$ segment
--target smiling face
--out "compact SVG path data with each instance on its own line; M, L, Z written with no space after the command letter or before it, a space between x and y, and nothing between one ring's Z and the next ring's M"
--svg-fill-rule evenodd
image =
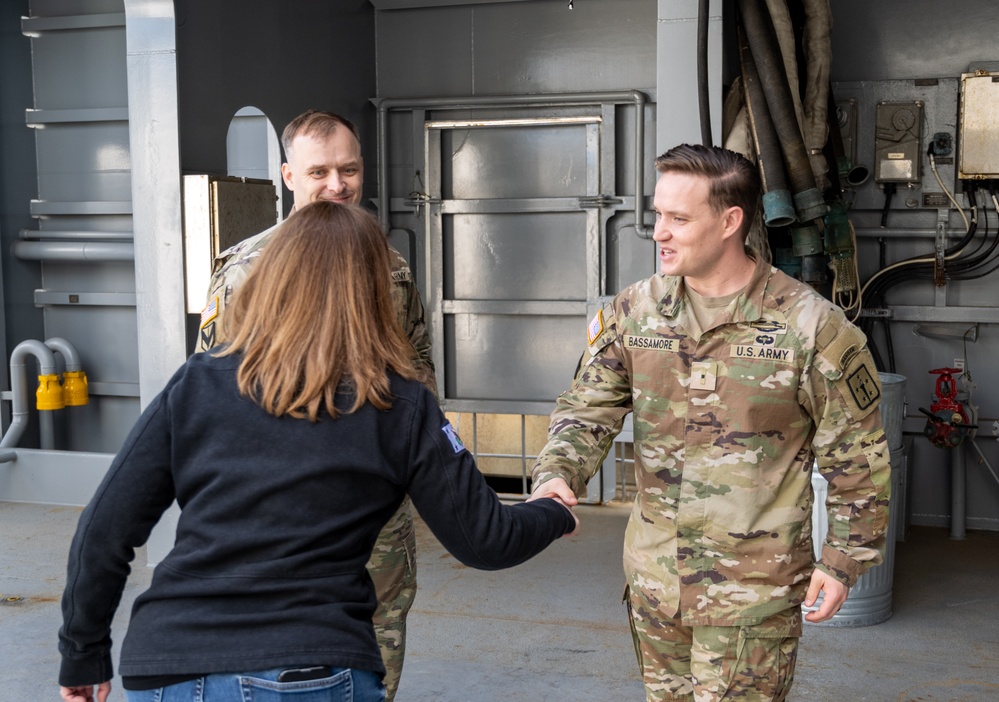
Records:
M326 140L318 139L310 134L301 134L295 137L286 154L288 161L282 165L282 175L285 183L294 196L294 205L299 207L314 201L324 200L347 204L359 204L362 196L363 168L359 142L347 127L335 129Z
M740 230L743 218L741 207L729 207L717 212L708 202L710 182L707 177L680 172L667 171L660 175L655 188L654 205L656 220L653 238L658 243L660 271L666 275L683 277L694 290L709 289L716 285L720 276L726 272L726 264L737 246L741 254L742 246Z

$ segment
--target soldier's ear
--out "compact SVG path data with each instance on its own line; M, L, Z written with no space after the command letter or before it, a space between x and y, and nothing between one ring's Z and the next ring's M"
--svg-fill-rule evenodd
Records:
M745 215L743 209L737 206L733 206L726 209L723 214L723 228L724 226L723 238L727 239L731 236L740 234Z
M282 164L281 169L282 178L286 186L290 191L294 192L293 178L293 174L289 164L286 162Z

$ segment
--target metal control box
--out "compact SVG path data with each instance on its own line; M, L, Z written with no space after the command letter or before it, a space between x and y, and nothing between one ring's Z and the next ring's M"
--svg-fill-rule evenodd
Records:
M923 101L912 102L881 102L876 106L875 127L875 180L880 183L917 183L921 177L920 169L922 148Z
M999 178L999 73L980 71L961 75L959 130L959 179L988 179Z

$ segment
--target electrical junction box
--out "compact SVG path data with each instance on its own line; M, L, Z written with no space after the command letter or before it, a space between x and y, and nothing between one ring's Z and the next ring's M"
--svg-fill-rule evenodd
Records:
M990 179L999 178L999 74L982 70L961 75L959 127L959 151L958 178L963 179Z
M880 183L918 184L921 178L921 169L923 114L923 101L912 102L881 102L876 106L875 127L875 180Z

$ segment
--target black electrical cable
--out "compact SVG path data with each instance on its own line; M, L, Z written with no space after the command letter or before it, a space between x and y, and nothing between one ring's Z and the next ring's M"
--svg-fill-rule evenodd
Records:
M951 256L963 250L973 238L977 230L977 222L978 210L977 201L974 188L964 190L972 210L972 214L968 228L964 236L954 245L945 250L945 256ZM978 248L981 249L981 242Z
M882 323L885 340L886 351L888 359L888 366L889 372L894 373L896 372L895 361L895 357L891 332L889 321L887 318L882 318Z
M993 235L990 229L989 208L983 204L981 211L982 236L973 250L967 250L979 229L979 207L976 196L976 189L965 184L965 190L971 209L971 214L965 234L959 241L944 251L946 280L969 280L981 278L999 270L999 226ZM917 280L937 281L939 274L936 261L923 256L893 264L887 272L875 275L864 288L864 301L867 308L883 307L887 305L886 296L890 289L900 284ZM868 335L870 349L878 369L884 369L886 364L873 335L877 319L881 319L889 372L894 372L895 363L893 341L888 320L884 318L864 317L859 322L860 328ZM988 182L988 192L994 209L999 218L999 199L993 182ZM885 240L879 237L881 263L880 270L885 271Z
M923 279L934 280L936 275L935 264L924 259L902 265L877 279L864 295L869 307L882 307L887 304L885 297L889 289L901 283ZM871 350L878 368L886 368L894 373L895 357L891 332L887 319L881 318L887 362L886 363L872 337L875 323L875 318L865 318L861 323L861 328L871 339ZM999 243L999 231L986 253L972 258L971 262L961 259L952 262L947 271L950 279L967 279L973 277L979 277L999 268L999 264L983 272L973 274L966 271L977 269L983 261L989 261L989 255ZM962 238L961 245L966 245L969 237L974 235L978 222L976 204L973 208L967 234ZM881 267L884 268L885 243L882 237L880 246ZM985 236L982 241L988 238L988 225L987 210L985 210ZM999 201L993 201L999 213ZM960 246L950 247L955 250L960 250ZM993 259L999 260L999 255Z
M996 258L993 254L999 247L999 230L996 235L983 253L977 253L988 237L985 237L972 255L967 255L954 261L949 267L955 274L955 279L964 279L960 274L964 272L988 265ZM999 202L996 198L996 193L990 187L990 195L995 208L999 213Z
M892 198L896 191L896 184L889 182L884 184L883 190L885 197L881 220L880 224L881 228L887 228L887 224Z
M931 262L920 261L902 266L877 280L865 293L865 300L869 301L870 306L884 305L886 291L898 284L915 280L935 280L937 275L935 264ZM961 258L950 262L946 270L948 280L967 280L982 277L999 267L999 256L992 255L999 245L999 231L997 231L986 251L978 255ZM985 209L985 234L984 241L989 239L987 212ZM993 197L993 203L999 213L999 202Z
M698 87L700 124L702 145L709 147L713 146L711 129L710 98L708 75L708 51L709 17L710 0L699 0L698 7L697 34L697 59L696 63Z
M981 265L986 261L991 258L996 249L999 244L999 230L997 230L996 235L987 249L982 253L977 253L982 247L987 237L983 237L981 242L974 252L975 256L969 256L962 259L973 266ZM999 214L999 200L996 199L996 194L994 186L990 183L989 188L989 196L992 200L992 205L995 209L997 214ZM988 218L988 208L985 208L986 222Z
M875 303L883 299L883 295L886 290L902 282L917 279L932 278L935 272L935 265L923 256L907 261L902 261L893 265L893 270L875 277L871 286L865 286L864 297L870 303ZM967 246L976 233L978 225L978 208L973 196L968 198L973 204L969 226L963 238L955 245L947 249L945 254L949 260ZM948 266L948 272L960 273L966 270L968 265L980 265L985 258L968 256L951 262ZM979 251L987 238L987 234L974 250ZM998 238L990 247L989 251L993 251L999 242ZM880 269L885 269L883 260Z

